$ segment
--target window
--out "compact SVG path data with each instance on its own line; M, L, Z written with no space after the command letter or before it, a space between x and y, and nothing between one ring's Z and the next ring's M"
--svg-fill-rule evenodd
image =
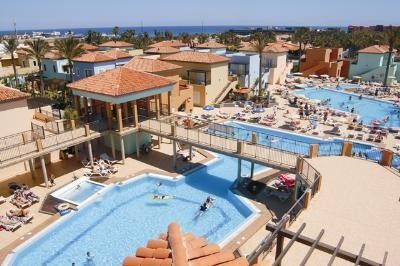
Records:
M46 64L43 64L43 67L44 71L48 71L47 70Z
M63 65L62 68L63 72L68 73L69 73L69 67L67 65Z
M85 72L85 77L88 77L93 75L93 71L88 69L86 69Z
M33 65L36 66L37 66L37 65L36 61L33 61Z
M53 72L56 73L57 71L56 67L57 66L53 65Z

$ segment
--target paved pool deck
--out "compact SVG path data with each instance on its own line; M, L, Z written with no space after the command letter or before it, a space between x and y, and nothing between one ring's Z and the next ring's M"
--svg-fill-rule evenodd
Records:
M382 263L385 251L388 251L387 265L400 265L400 177L380 165L368 161L346 157L320 157L308 161L323 175L321 190L314 198L309 208L303 211L289 229L296 231L303 223L307 223L303 235L315 238L322 229L326 229L321 241L336 246L341 236L345 236L342 249L358 254L362 244L366 244L364 257ZM309 248L301 244L296 243L285 257L283 265L298 265ZM309 260L308 265L326 265L331 256L319 251L315 251ZM342 260L335 260L335 265L352 265Z

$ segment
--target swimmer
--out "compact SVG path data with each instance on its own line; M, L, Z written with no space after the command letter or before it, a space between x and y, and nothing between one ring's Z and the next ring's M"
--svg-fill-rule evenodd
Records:
M352 99L352 96L349 96L349 101L353 100Z

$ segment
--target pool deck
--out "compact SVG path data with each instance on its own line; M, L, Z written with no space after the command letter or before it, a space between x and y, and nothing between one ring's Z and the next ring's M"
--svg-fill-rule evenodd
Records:
M41 201L29 208L30 212L34 217L32 222L22 226L14 232L2 231L2 240L0 243L0 261L3 261L10 252L26 241L32 238L61 217L54 209L55 202L46 198L46 196L55 190L73 181L74 172L78 177L86 171L77 160L72 159L57 163L49 164L47 167L49 173L54 173L56 177L56 186L47 189L44 185L43 179L37 170L38 175L34 181L28 173L11 179L4 180L0 185L5 190L0 192L4 195L8 195L7 183L12 181L20 183L25 183L31 187L32 191L41 197ZM159 149L153 149L150 154L141 156L139 160L135 157L126 157L125 165L117 164L118 173L106 179L98 178L92 180L108 184L116 183L121 181L125 181L141 174L148 173L153 173L168 176L173 179L181 175L174 170L172 164L172 145L166 139ZM280 214L275 215L274 212L267 208L267 203L272 205L280 204L273 199L264 201L255 197L247 199L260 210L260 215L248 226L226 244L222 249L232 252L244 245L252 245L256 246L258 242L253 240L255 235L259 234L263 237L267 234L263 226L269 221ZM194 169L202 166L214 158L214 156L206 151L199 150L191 162L185 162L178 160L178 169ZM277 174L277 170L271 170L255 175L254 179L264 179ZM8 201L0 206L0 213L4 213L11 208L16 208ZM104 151L97 151L96 154L100 154ZM249 252L254 247L249 247ZM241 194L237 190L236 193Z
M326 229L321 241L336 246L341 236L345 236L342 249L358 254L363 242L366 246L363 256L374 261L382 262L385 251L388 251L387 265L399 265L400 259L400 232L399 228L400 214L400 177L380 165L363 160L346 157L320 157L309 161L322 175L322 186L320 191L311 202L309 209L303 211L289 229L295 232L305 222L306 226L303 235L315 238L321 229ZM283 265L298 265L310 247L296 243L285 257ZM331 256L316 250L308 261L309 265L326 265ZM338 265L350 265L341 260L337 260Z

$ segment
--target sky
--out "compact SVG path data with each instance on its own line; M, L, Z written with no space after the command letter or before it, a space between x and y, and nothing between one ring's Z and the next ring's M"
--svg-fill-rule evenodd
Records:
M182 26L205 25L245 25L320 26L375 25L377 24L394 25L400 24L399 12L400 8L400 0L311 0L158 0L68 0L64 1L56 0L17 0L12 1L2 1L0 8L0 30L12 30L15 19L18 29L40 29L127 26L140 26L141 22L145 26Z

